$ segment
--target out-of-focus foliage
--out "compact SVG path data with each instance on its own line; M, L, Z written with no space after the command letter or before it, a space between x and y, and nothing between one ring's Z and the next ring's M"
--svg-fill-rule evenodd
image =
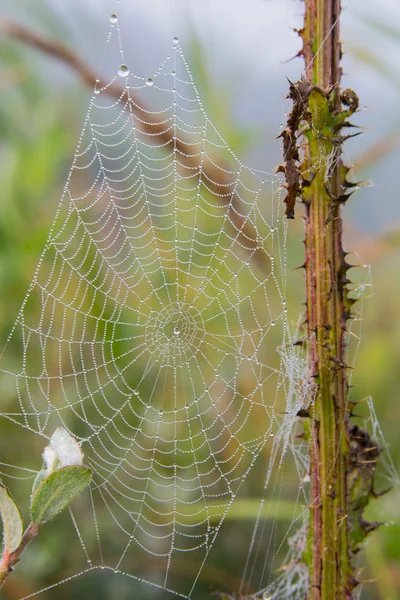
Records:
M59 86L49 94L48 83L30 50L2 38L1 42L0 87L0 346L3 347L30 282L39 256L43 248L72 158L89 95L79 82ZM400 468L400 438L398 434L400 415L398 368L400 361L400 279L399 275L400 253L397 235L388 239L369 239L365 247L372 259L373 295L364 302L362 338L353 376L352 400L360 400L371 394L392 455ZM230 514L212 554L201 575L204 594L213 589L238 589L247 553L252 526L257 515L268 453L261 457L241 493L240 503ZM82 568L82 557L76 555L76 536L67 513L58 517L57 526L48 525L33 548L29 548L23 562L4 588L4 598L20 598L56 579L61 579L72 572L76 563ZM371 519L396 522L371 534L364 561L368 564L360 579L376 579L376 583L365 586L364 599L389 600L400 596L400 525L397 499L400 490L395 490L377 501L370 507ZM198 42L193 42L191 65L205 106L236 154L241 156L256 137L256 132L238 130L226 107L229 94L219 89L209 80ZM57 595L42 595L59 599L96 597L100 600L131 597L131 581L110 575L103 578L90 577L79 579L71 585L57 588ZM0 439L0 461L11 464L20 462L24 455L25 430L10 425L2 428ZM277 517L278 537L286 532L288 521L292 518L297 490L297 478L291 477L289 464L282 491L280 504L270 512ZM289 227L289 266L293 268L302 264L301 219ZM290 274L288 293L289 314L298 316L303 298L303 276ZM26 498L33 479L15 481L15 495ZM180 575L194 577L198 568L187 556ZM141 598L154 598L152 589L144 588ZM265 546L274 523L267 521ZM1 398L7 399L10 392L3 389L0 381ZM44 449L37 439L37 456ZM270 125L278 132L279 123ZM81 510L91 510L83 504Z

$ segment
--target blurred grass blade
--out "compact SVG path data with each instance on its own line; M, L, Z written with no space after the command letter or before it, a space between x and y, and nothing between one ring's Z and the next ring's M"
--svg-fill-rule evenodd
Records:
M270 500L263 502L260 510L261 498L241 498L235 500L230 507L225 519L235 521L254 520L259 517L264 520L268 519L291 520L300 516L302 512L302 506L295 502L290 500ZM202 502L197 505L192 505L188 510L187 514L180 514L181 518L187 523L197 519L200 512L204 518L208 518L212 521L220 521L221 513L225 510L225 506L221 506L221 501L207 503L207 511Z
M391 67L385 59L380 57L376 54L363 47L348 42L347 47L349 52L358 60L373 69L394 86L399 87L400 85L400 78L395 69Z
M358 18L380 34L387 40L388 38L396 42L400 42L400 27L397 23L397 21L395 26L387 20L379 19L374 13L374 16L368 16L360 12L357 12Z

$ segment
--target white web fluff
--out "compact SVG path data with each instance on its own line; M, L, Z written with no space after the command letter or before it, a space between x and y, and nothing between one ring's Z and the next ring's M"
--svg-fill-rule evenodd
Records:
M289 548L284 561L283 573L278 576L275 581L259 594L257 595L259 599L266 600L304 600L309 589L309 576L308 569L302 558L304 552L306 548L308 531L307 526L307 521L306 521L288 541Z
M309 373L308 360L302 344L295 344L299 341L295 337L292 342L284 346L280 350L287 378L286 397L286 409L280 417L279 431L274 437L266 472L263 494L258 515L255 524L242 579L242 592L247 593L249 598L273 600L303 599L308 590L308 570L302 558L307 535L309 466L308 447L304 440L296 438L296 434L302 434L302 426L297 415L301 409L307 409L314 394L315 383ZM286 534L280 539L277 533L278 515L274 514L273 505L279 506L282 485L288 478L292 480L294 475L298 483L292 487L298 491L293 501L293 511L291 519L285 528ZM274 577L272 573L278 566L275 562L279 553L285 548L286 543L289 547L283 562L282 573ZM261 519L262 509L272 501L270 516L272 523L272 530L268 532L268 522ZM286 456L289 452L291 457L289 473L285 473ZM259 591L256 595L249 594L249 583L253 583ZM302 317L297 325L297 332L301 332L299 323L305 319ZM258 572L257 563L261 563L261 576Z
M247 169L232 153L206 115L177 39L172 53L157 72L147 79L133 74L116 62L114 79L103 88L94 90L65 191L39 264L1 360L2 380L15 389L16 405L2 412L2 417L47 439L60 424L81 442L87 464L93 469L90 516L74 514L73 521L91 569L98 566L124 573L190 598L199 574L225 516L251 466L274 430L279 390L286 386L283 358L275 349L290 345L284 296L285 232L280 212L281 202L273 178ZM173 132L172 146L142 129L146 119L159 122L161 130ZM174 566L190 552L196 568L186 579L176 578ZM201 168L189 166L178 144L184 138ZM127 83L116 101L105 92L114 82ZM154 109L138 116L135 103L137 93ZM202 168L206 161L226 184L213 182ZM112 18L109 45L119 42L118 23ZM10 369L9 352L20 356L19 367ZM255 245L248 240L248 225L255 234Z

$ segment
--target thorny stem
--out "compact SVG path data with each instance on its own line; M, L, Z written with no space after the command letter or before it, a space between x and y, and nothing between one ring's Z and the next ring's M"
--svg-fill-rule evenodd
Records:
M289 97L293 100L293 108L288 118L287 127L282 134L285 163L278 169L285 173L288 193L285 199L287 216L293 219L296 200L299 196L305 207L305 259L307 323L306 339L309 361L309 372L315 383L314 394L310 401L305 432L310 441L310 509L308 547L303 556L310 570L309 600L352 600L354 587L358 584L352 562L369 532L378 527L380 523L368 523L364 517L364 511L371 497L375 496L374 476L380 449L365 430L349 423L353 406L348 399L347 367L345 363L346 329L354 301L349 295L348 265L342 243L342 225L341 208L351 194L350 188L356 185L347 180L348 169L342 162L342 144L349 136L342 135L342 130L352 126L348 119L358 108L358 97L352 90L340 90L341 71L340 67L341 49L339 31L341 0L305 0L305 14L304 27L299 33L303 40L302 54L306 65L305 78L290 87Z
M310 465L311 488L310 511L310 537L312 559L310 563L311 586L309 597L313 600L337 600L350 599L353 586L349 549L347 514L347 467L349 447L347 391L345 355L345 341L346 323L349 313L346 303L347 266L342 245L341 198L345 184L341 159L341 140L324 140L322 129L310 137L305 152L305 171L312 180L303 200L306 206L306 230L305 237L306 259L305 265L307 298L307 335L310 371L317 385L317 391L312 410ZM341 113L339 88L341 71L339 66L341 53L339 32L340 0L305 0L305 29L301 32L304 42L304 57L306 65L305 79L325 91L336 85L331 112Z
M31 523L27 528L24 533L20 544L16 550L10 553L5 550L0 562L0 588L2 587L5 581L12 571L14 566L18 563L23 552L33 539L37 536L39 529L38 525Z

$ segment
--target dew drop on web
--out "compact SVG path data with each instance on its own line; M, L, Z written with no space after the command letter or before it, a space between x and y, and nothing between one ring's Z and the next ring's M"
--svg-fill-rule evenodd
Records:
M129 76L129 70L127 66L125 65L121 65L118 71L118 75L121 77L125 78Z

